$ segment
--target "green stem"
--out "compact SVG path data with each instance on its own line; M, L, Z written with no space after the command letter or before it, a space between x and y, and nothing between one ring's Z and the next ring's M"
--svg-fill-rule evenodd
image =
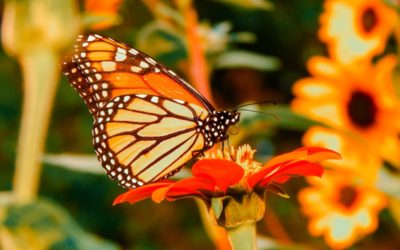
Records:
M41 158L44 147L52 106L58 80L59 72L58 57L52 51L45 49L38 49L33 52L23 55L20 59L24 80L24 98L22 114L21 125L19 134L14 182L14 195L15 201L20 203L32 201L36 196L39 185L41 166Z
M245 223L238 226L239 227L231 228L227 229L229 239L233 250L255 250L257 249L256 244L256 230L255 223Z

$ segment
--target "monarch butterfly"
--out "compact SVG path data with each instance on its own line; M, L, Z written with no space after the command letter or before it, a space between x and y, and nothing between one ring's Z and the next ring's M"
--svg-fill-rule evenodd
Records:
M216 143L226 140L228 127L238 122L240 114L237 110L231 111L222 110L218 111L196 90L172 71L145 54L111 38L104 37L96 34L78 36L74 54L62 64L62 69L72 86L84 100L94 118L94 122L92 131L94 147L98 158L108 175L112 179L117 179L120 185L126 188L133 188L171 176L175 173L194 156L210 148Z

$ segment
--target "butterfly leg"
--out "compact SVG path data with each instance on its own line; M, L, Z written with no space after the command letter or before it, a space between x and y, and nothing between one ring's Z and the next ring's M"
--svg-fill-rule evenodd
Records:
M195 161L196 160L200 157L205 157L204 150L194 150L196 151L192 151L192 157Z
M224 158L227 158L234 159L234 155L230 154L232 153L231 150L231 144L229 138L229 137L227 138L222 143L222 150ZM225 156L225 142L226 144L227 152L226 152L228 157Z

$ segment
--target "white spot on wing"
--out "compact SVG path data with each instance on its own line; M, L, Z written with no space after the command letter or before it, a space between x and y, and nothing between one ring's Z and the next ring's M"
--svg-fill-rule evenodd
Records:
M157 63L156 61L149 57L146 57L145 60L151 64L154 65L158 64Z
M129 54L130 53L134 55L138 55L136 54L140 53L136 50L132 48L129 50Z
M168 71L171 75L176 76L177 74L171 70L168 70Z
M100 63L102 64L101 65L103 70L108 72L115 71L116 69L116 63L111 61L104 61Z
M116 61L123 61L127 58L126 54L124 54L116 53L115 58Z
M178 99L173 99L174 101L180 104L184 104L185 102L185 101Z
M148 68L149 66L149 64L143 61L141 61L139 65L140 67L144 68Z
M137 66L132 66L131 69L132 72L138 73L143 69Z
M88 42L91 42L95 40L97 38L93 37L95 36L89 35L87 39Z
M117 49L117 53L126 54L126 50L122 48L118 47Z
M154 103L158 103L159 99L157 96L152 96L154 97L151 97L150 101Z

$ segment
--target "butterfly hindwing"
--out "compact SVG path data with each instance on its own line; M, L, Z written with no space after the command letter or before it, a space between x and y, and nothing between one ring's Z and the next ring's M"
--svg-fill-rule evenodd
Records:
M173 99L143 94L129 95L116 97L97 112L93 130L95 150L107 173L112 179L118 179L120 185L131 188L164 178L172 174L192 158L193 153L204 149L204 139L198 128L198 121L205 118L206 110L194 104L189 104L182 100Z

